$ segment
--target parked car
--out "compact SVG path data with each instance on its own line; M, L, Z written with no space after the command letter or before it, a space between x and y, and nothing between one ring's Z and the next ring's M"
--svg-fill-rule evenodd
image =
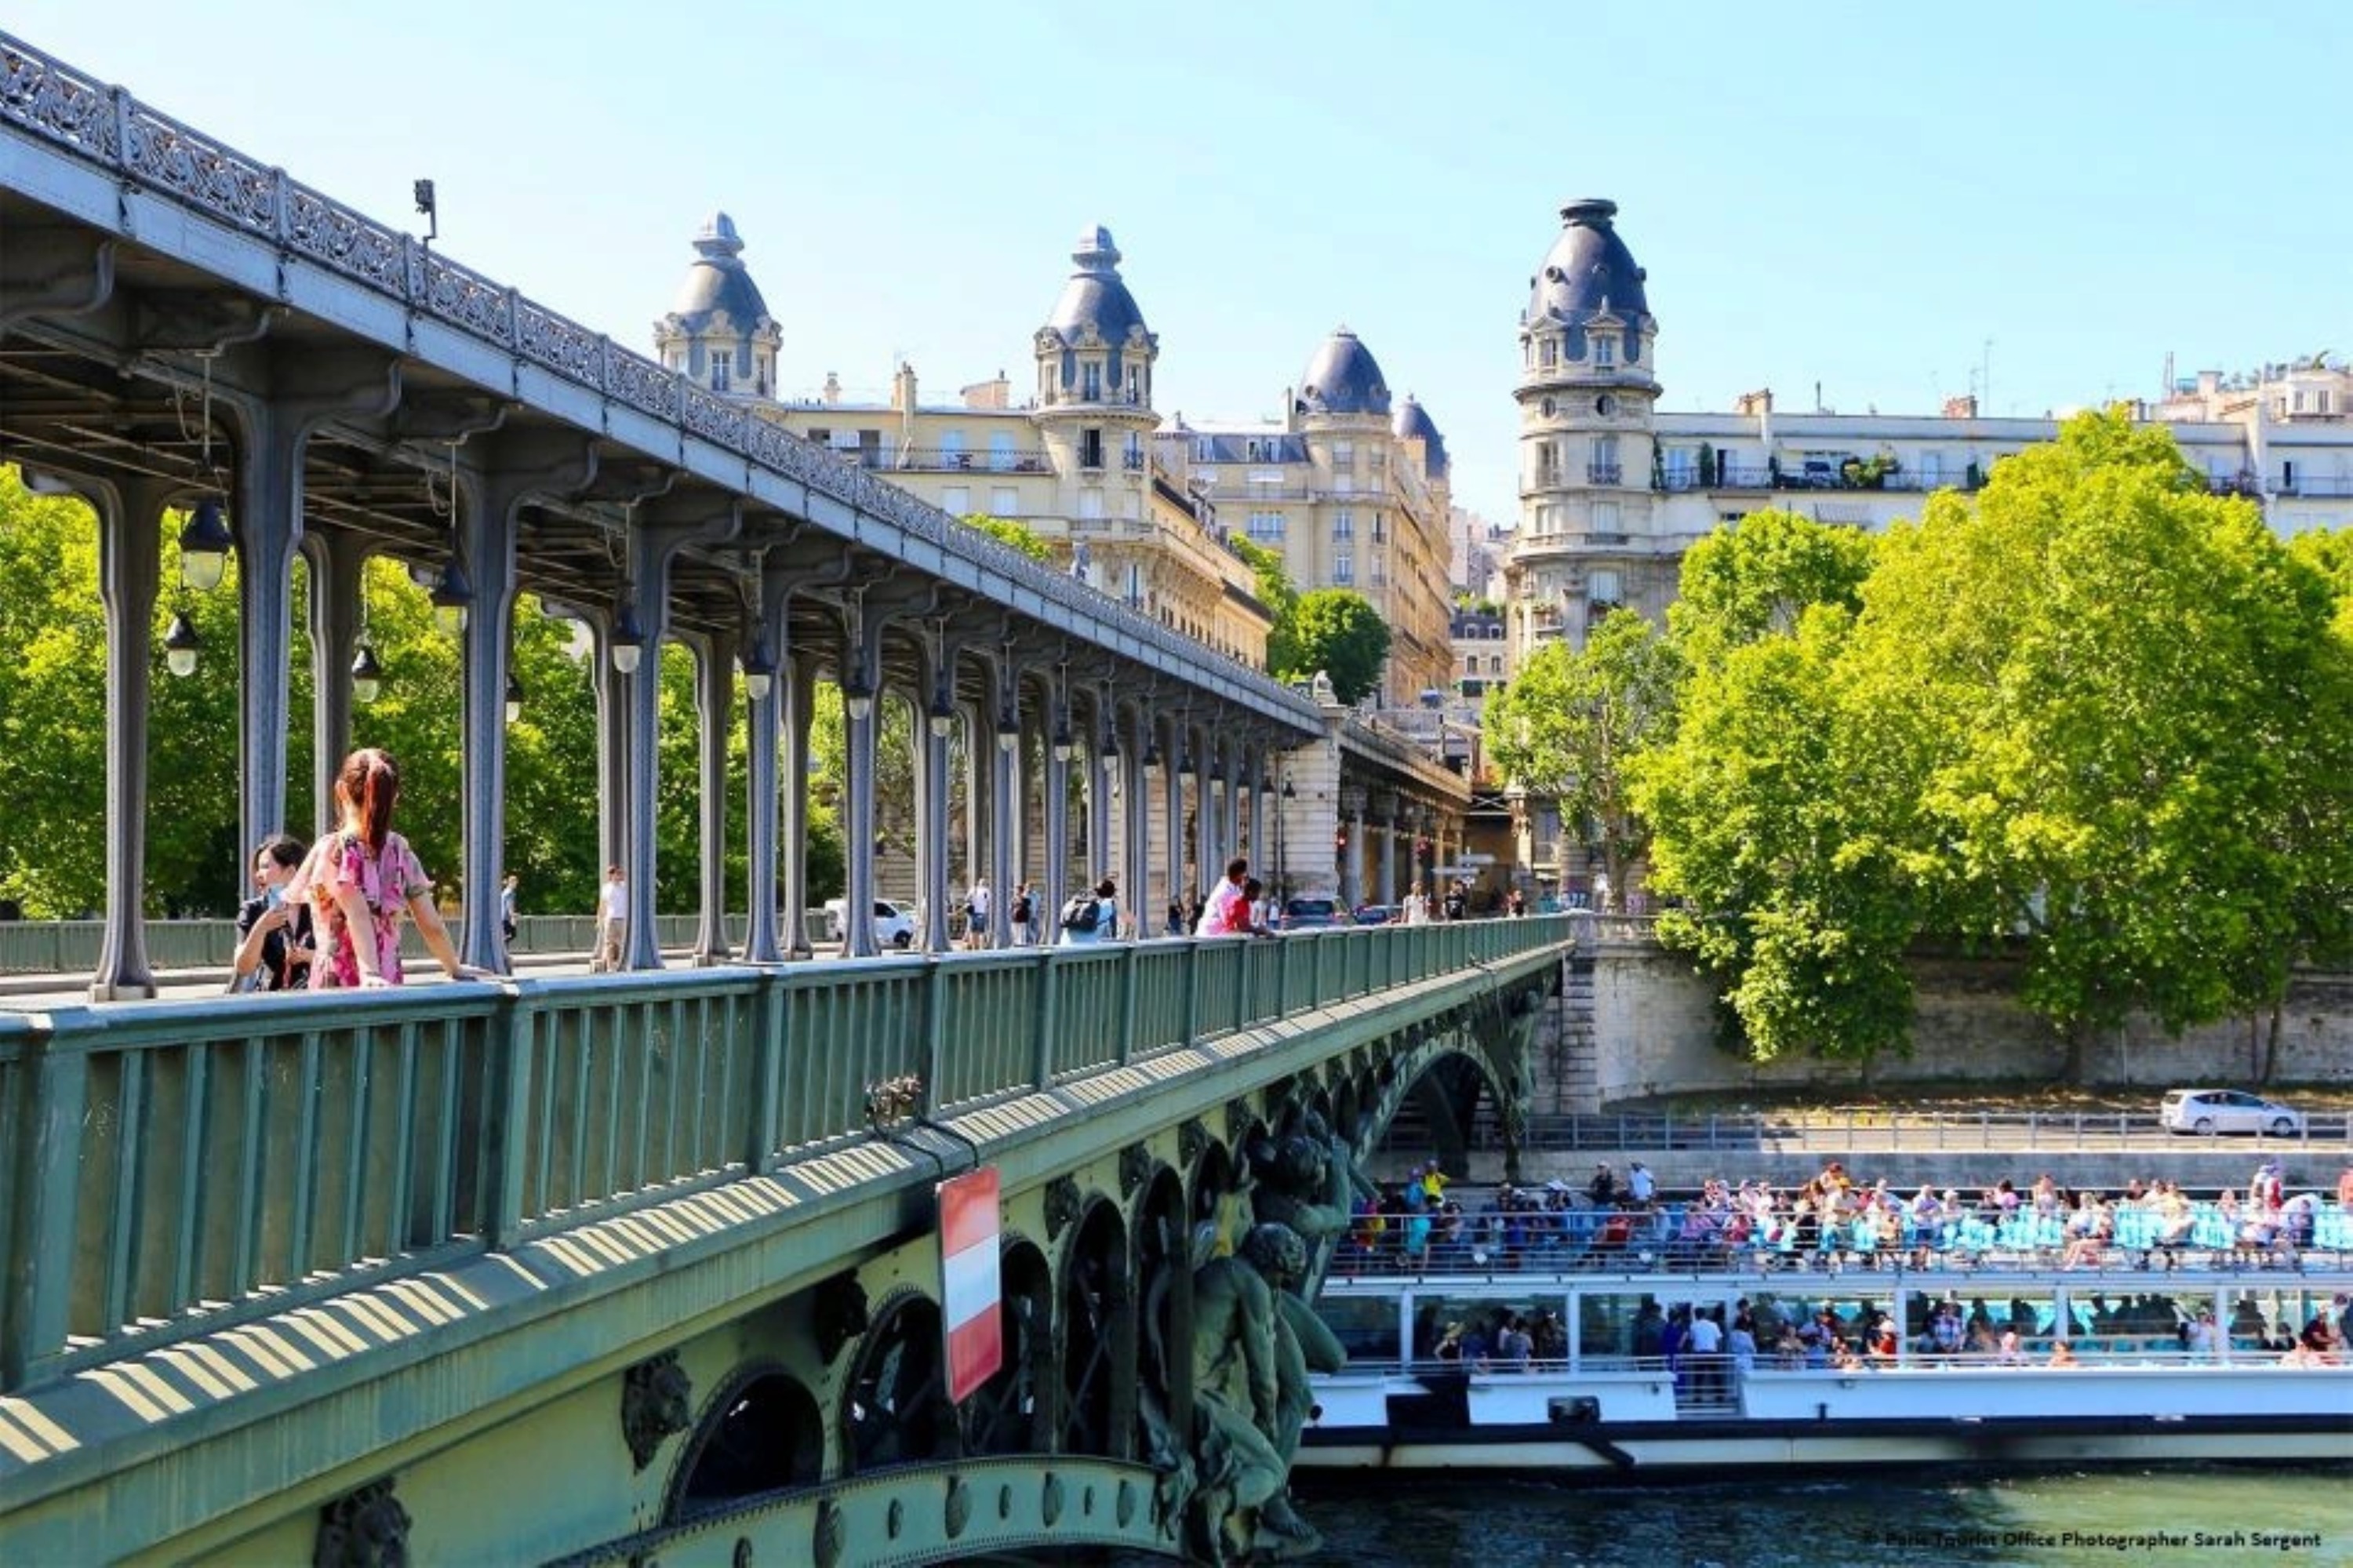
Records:
M1399 918L1401 911L1398 906L1380 904L1364 904L1356 908L1352 916L1354 923L1359 926L1378 926L1391 923Z
M877 946L904 950L911 948L915 938L917 923L913 906L878 897L873 906L874 938ZM837 942L844 939L847 927L847 901L839 898L826 901L822 907L831 938Z
M1340 904L1335 898L1322 896L1295 896L1285 902L1281 923L1282 930L1288 932L1333 928L1344 924Z
M2268 1134L2282 1137L2298 1136L2304 1131L2304 1116L2290 1107L2248 1092L2225 1089L2175 1089L2165 1094L2159 1118L2167 1131L2208 1136L2222 1133Z

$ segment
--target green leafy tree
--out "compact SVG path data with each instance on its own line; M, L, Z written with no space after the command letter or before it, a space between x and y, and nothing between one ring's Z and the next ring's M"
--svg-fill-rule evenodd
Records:
M1718 528L1687 551L1681 567L1679 598L1668 609L1669 626L1684 658L1694 664L1707 664L1728 650L1769 634L1790 634L1805 609L1817 604L1858 609L1861 588L1874 562L1874 540L1853 529L1820 524L1785 511L1765 510L1744 516L1736 524Z
M1683 664L1676 652L1644 616L1621 609L1606 617L1578 650L1556 641L1539 649L1486 708L1482 726L1491 760L1501 772L1534 795L1557 800L1564 824L1587 821L1597 832L1611 883L1625 887L1627 867L1648 848L1649 831L1630 802L1629 764L1633 757L1672 735Z
M1311 677L1318 672L1327 674L1340 701L1352 705L1377 691L1390 645L1390 630L1368 600L1352 589L1326 588L1308 592L1299 599L1291 616L1292 633L1285 650L1285 662L1271 666L1279 677L1294 680Z
M1282 554L1238 534L1229 540L1233 551L1253 572L1256 596L1271 615L1267 649L1267 668L1280 675L1297 669L1295 617L1300 596L1288 573Z
M2071 419L2058 440L2003 461L1973 506L1952 493L1932 498L1919 526L1893 533L1869 586L1854 643L1859 681L1917 736L1933 760L1920 789L1926 828L1914 847L1948 927L1999 940L2021 933L2027 962L2021 995L2063 1035L2068 1075L2081 1076L2088 1040L2140 1009L2172 1029L2248 1011L2282 992L2307 881L2324 864L2312 838L2342 816L2343 672L2327 624L2336 609L2323 575L2292 561L2247 503L2210 496L2163 429L2141 429L2116 412Z
M1838 666L1849 617L1838 607L1819 607L1802 615L1797 629L1737 646L1692 674L1674 740L1637 763L1634 801L1656 827L1651 885L1688 901L1661 915L1661 938L1694 952L1720 975L1746 1053L1762 1061L1797 1053L1867 1062L1906 1040L1913 994L1903 955L1920 926L1922 893L1902 865L1911 795L1890 784L1869 715L1845 687Z
M1051 546L1030 526L1018 521L984 514L971 514L961 517L964 524L989 535L1033 560L1042 563L1050 562L1052 556Z

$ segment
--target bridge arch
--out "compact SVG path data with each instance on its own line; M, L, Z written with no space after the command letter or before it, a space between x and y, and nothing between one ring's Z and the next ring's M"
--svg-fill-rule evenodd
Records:
M887 1466L953 1457L956 1440L955 1414L947 1398L942 1316L938 1303L916 1289L903 1287L889 1295L875 1311L871 1328L860 1341L842 1396L841 1422L843 1473L855 1474Z
M681 1456L667 1490L662 1523L677 1523L761 1493L814 1484L821 1478L824 1464L824 1422L817 1397L780 1362L764 1360L744 1365L719 1385Z
M1058 1452L1128 1457L1134 1418L1135 1319L1127 1228L1117 1203L1098 1194L1087 1204L1069 1243L1060 1277L1060 1400Z
M1000 1324L1004 1358L1002 1367L970 1400L961 1414L964 1453L977 1456L1050 1451L1055 1428L1057 1379L1054 1374L1053 1331L1054 1287L1050 1265L1043 1250L1026 1235L1009 1234L1000 1252Z

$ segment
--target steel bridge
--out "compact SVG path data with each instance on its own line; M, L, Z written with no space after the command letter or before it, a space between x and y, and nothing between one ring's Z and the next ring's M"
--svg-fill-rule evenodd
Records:
M949 736L966 736L967 863L1002 889L1034 871L1050 911L1070 882L1112 869L1148 909L1247 842L1353 843L1341 885L1391 887L1397 840L1459 831L1461 780L1342 713L1192 643L435 250L88 75L0 35L0 459L95 510L107 633L107 887L90 1004L0 1013L0 1560L38 1562L511 1561L918 1563L1063 1544L1227 1559L1279 1552L1262 1466L1248 1499L1196 1374L1196 1287L1245 1225L1281 1213L1312 1246L1295 1288L1311 1295L1335 1240L1294 1171L1346 1172L1411 1094L1463 1119L1484 1099L1517 1126L1536 1010L1573 939L1563 918L1048 948L999 948L946 953ZM517 980L490 898L468 902L458 946L497 980L415 990L157 1001L144 911L151 682L164 515L221 518L237 571L240 843L284 825L295 562L309 569L318 800L351 738L361 564L389 555L461 611L462 886L496 886L505 828L503 710L516 598L531 591L584 623L597 673L600 847L628 872L628 948L621 973ZM915 708L924 933L910 955L876 957L866 920L849 920L847 958L807 960L803 863L811 703L824 682L845 698L849 910L871 899L878 701ZM664 970L655 899L656 683L632 673L667 638L695 653L704 741L698 968ZM961 1402L945 1393L939 1184L984 1165L999 1177L1002 1371ZM748 921L729 927L721 805L740 667L751 736Z

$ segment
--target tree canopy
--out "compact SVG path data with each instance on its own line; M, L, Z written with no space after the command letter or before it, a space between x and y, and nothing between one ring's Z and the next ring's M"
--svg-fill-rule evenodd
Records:
M1525 661L1508 686L1488 702L1482 720L1489 759L1503 775L1535 794L1557 800L1564 826L1586 822L1598 835L1613 885L1625 885L1626 863L1646 850L1649 832L1631 805L1629 760L1672 736L1683 664L1680 654L1645 617L1621 609L1606 617L1579 649L1550 642Z
M1392 638L1389 628L1368 600L1352 589L1327 588L1310 591L1298 599L1290 618L1290 632L1281 662L1271 662L1274 674L1285 679L1306 679L1320 672L1328 675L1340 702L1353 705L1377 691Z
M0 839L0 893L37 919L93 913L105 900L104 618L97 586L97 522L82 502L30 495L15 468L0 467L0 633L19 654L0 663L0 799L9 801ZM170 573L179 518L166 518L156 543L167 565L153 625L157 646L151 681L147 912L155 916L227 915L247 891L244 872L252 845L238 845L236 560L221 588L202 593L183 589ZM523 702L508 732L506 868L518 874L524 912L588 912L602 875L597 838L595 702L586 641L572 620L551 619L525 594L514 617L511 660ZM460 838L458 644L434 628L429 602L398 561L375 556L364 570L366 635L385 671L380 696L353 708L353 744L388 749L403 771L400 826L445 894L457 891ZM665 644L659 661L659 906L691 910L700 901L699 726L692 659L681 645ZM311 726L312 675L308 637L292 643L287 826L306 838L313 820ZM747 884L745 707L739 702L729 719L729 889L738 904ZM164 673L160 641L174 613L185 613L202 640L197 671L184 679ZM839 843L829 815L818 812L810 827L811 897L830 863L839 887ZM306 624L307 573L298 561L294 577L294 624Z
M1635 763L1635 804L1655 828L1653 890L1688 901L1661 929L1721 971L1752 1052L1864 1055L1902 1044L1911 1007L1904 949L1924 934L2015 948L2025 961L2021 1000L2051 1020L2078 1069L2086 1036L2143 1011L2171 1029L2277 1005L2295 958L2343 952L2348 942L2348 791L2353 789L2353 659L2339 543L2281 544L2249 502L2211 496L2167 433L2109 413L2071 419L2057 440L2000 461L1975 499L1944 492L1876 544L1760 514L1693 550L1672 624L1691 672L1675 736Z
M986 534L1033 560L1042 563L1050 561L1052 554L1050 544L1029 525L1017 520L983 514L971 514L961 517L965 524Z

